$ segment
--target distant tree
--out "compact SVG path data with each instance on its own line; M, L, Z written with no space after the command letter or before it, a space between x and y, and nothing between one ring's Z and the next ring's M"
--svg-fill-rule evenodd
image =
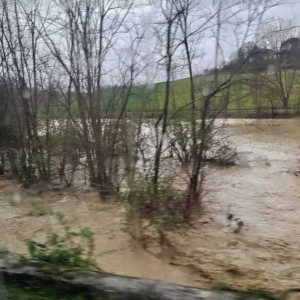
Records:
M233 53L231 58L229 62L223 65L222 70L225 71L232 71L239 66L243 65L239 70L240 73L258 72L267 70L268 65L272 64L274 57L274 51L270 49L261 48L257 43L250 41L252 42L247 42L243 44L238 50L237 54Z
M293 47L291 43L286 41L294 41L293 39L297 34L296 26L293 21L285 20L278 20L275 22L267 25L262 29L261 36L261 45L266 49L270 49L267 54L272 56L272 60L267 68L267 72L261 72L261 78L264 88L269 88L277 91L277 95L281 100L283 108L288 108L290 99L294 86L297 72L296 65L294 65L295 60L287 57L288 54L292 52ZM297 47L293 48L297 50Z
M295 68L299 69L300 67L300 38L295 37L291 37L286 40L281 44L280 51L283 58L283 61L285 65L285 67L290 68Z

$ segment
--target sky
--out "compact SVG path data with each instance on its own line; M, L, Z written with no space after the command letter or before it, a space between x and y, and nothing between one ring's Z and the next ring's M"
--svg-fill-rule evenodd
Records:
M152 60L155 67L147 67L141 79L141 83L146 81L150 85L156 82L165 81L165 72L157 69L157 60L163 56L163 49L159 55L156 48L157 40L153 36L153 24L159 14L160 5L155 5L139 7L136 12L136 21L142 25L142 30L146 32L143 40L139 47L141 51L149 64ZM212 36L216 34L211 29L206 32L206 37L198 44L201 51L201 57L196 61L195 68L195 73L201 73L206 68L210 68L214 67L215 61L215 46L216 40ZM295 24L300 26L300 0L281 0L283 4L268 10L265 15L265 19L276 19L280 18L293 20ZM238 51L242 37L239 41L233 33L233 25L226 24L222 25L221 36L221 50L219 54L219 61L228 60L233 53ZM116 57L124 57L129 56L132 51L129 35L124 34L117 42L117 50L106 59L110 59L109 64L113 65L114 61L118 63ZM203 11L208 10L216 11L212 4L213 0L201 0L203 6ZM187 73L184 71L177 73L177 79L187 77ZM248 14L246 10L240 14L239 18L247 18ZM243 26L240 26L240 36L243 37ZM30 5L35 4L35 0L27 0ZM234 7L232 11L224 13L224 19L227 13L233 13ZM231 0L221 0L229 4ZM252 39L255 35L250 35L248 40ZM195 27L200 26L196 22ZM264 0L259 1L261 4Z
M300 28L300 0L283 0L281 5L274 7L267 11L264 17L265 20L273 19L275 20L280 18L285 19L292 20L296 23L294 24ZM223 32L223 40L222 47L224 54L225 60L228 60L231 54L238 50L236 44L235 39L232 35L232 31L230 30ZM204 49L206 61L212 68L214 63L214 52L210 50L214 47L214 42L209 40ZM300 34L300 29L299 32Z
M270 10L267 14L268 16L272 16L276 18L286 18L293 19L299 24L300 18L299 20L300 14L300 0L284 0L283 3L286 2L286 4L283 4Z
M264 19L269 21L279 19L279 18L291 20L295 21L295 25L300 27L300 0L282 0L282 4L272 8L265 13ZM233 27L229 27L232 25L226 25L222 27L221 34L221 49L219 57L219 62L229 59L234 52L237 52L241 41L236 38L233 33ZM215 39L208 36L202 40L200 47L203 55L197 64L197 68L196 72L198 73L202 72L204 68L210 68L214 67L215 61ZM163 71L154 71L148 68L150 74L146 80L152 82L159 82L165 80L165 75ZM141 21L147 26L153 19L155 9L151 11L143 11L143 9L139 12ZM149 53L151 53L153 45L149 39L144 47ZM246 11L241 14L241 18L248 16ZM179 78L185 77L188 75L183 73L179 74ZM208 10L210 1L204 1L203 3L207 4ZM247 40L254 39L254 35L250 35ZM243 36L243 30L241 26L241 36ZM209 32L208 35L214 34Z

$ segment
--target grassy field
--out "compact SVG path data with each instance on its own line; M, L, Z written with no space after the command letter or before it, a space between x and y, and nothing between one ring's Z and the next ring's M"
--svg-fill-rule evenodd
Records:
M164 101L166 84L162 82L156 84L151 87L143 86L137 86L133 87L130 97L128 107L129 110L137 110L142 108L147 102L147 108L150 110L162 109ZM230 102L229 109L255 109L255 105L250 90L248 86L239 82L247 75L237 75L234 79L235 84L230 88ZM190 102L190 83L188 78L186 78L171 82L171 93L170 108L178 108ZM197 98L201 98L203 94L203 91L208 91L213 82L213 75L207 75L205 76L199 76L195 77L195 85L197 88ZM292 107L300 105L300 74L298 72L289 105ZM217 107L221 104L223 100L220 94L215 101L214 105ZM262 106L269 107L270 103L266 100L261 100ZM278 99L275 104L276 107L281 108L282 104ZM221 82L226 79L226 75L221 75L218 82Z
M161 110L164 105L166 85L163 81L149 86L145 85L133 86L131 90L127 107L129 111L137 112L141 110L152 111ZM248 85L240 81L250 76L249 75L236 75L233 81L234 83L230 88L230 103L227 109L238 110L255 110L257 107L253 98L252 94ZM170 110L176 110L185 105L191 102L191 91L189 77L171 82L171 87ZM214 81L213 75L207 75L194 77L196 92L197 105L200 105L204 93L210 91ZM112 111L119 113L115 108L121 104L120 94L112 88L106 88L102 93L102 100L109 106L113 107ZM289 107L295 107L298 115L300 112L300 72L298 72L289 102ZM50 118L58 119L66 117L66 108L59 105L50 108ZM224 107L225 95L226 91L215 96L211 104L211 108L217 108ZM260 106L263 108L271 107L270 101L260 97ZM74 101L71 108L73 116L78 113L78 103ZM278 108L282 108L282 102L278 99L273 100L273 105ZM219 83L225 81L228 75L221 74L219 77ZM45 119L44 110L40 110L40 119Z

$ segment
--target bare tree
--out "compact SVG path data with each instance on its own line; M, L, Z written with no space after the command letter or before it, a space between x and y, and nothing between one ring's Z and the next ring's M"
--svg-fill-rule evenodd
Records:
M223 38L224 30L232 30L239 50L256 33L262 22L265 11L277 4L275 0L259 0L211 1L209 7L204 7L205 1L184 0L150 1L157 13L150 24L155 41L151 64L165 79L163 97L149 91L140 96L139 108L134 113L129 110L138 79L145 75L144 70L151 62L141 50L141 45L146 42L144 26L135 20L135 2L121 0L51 1L41 10L42 1L30 8L21 0L10 3L2 0L0 44L1 64L1 76L11 103L11 109L17 122L16 129L20 164L30 180L38 178L49 180L57 176L68 185L73 183L76 172L87 169L90 184L99 188L103 197L127 189L131 206L140 207L140 202L135 200L150 192L151 196L147 196L145 209L153 218L156 212L167 212L172 216L178 213L186 220L190 220L194 209L200 207L208 153L211 147L217 144L214 128L215 120L223 109L236 99L232 99L232 89L242 81L237 76L247 61L254 58L252 48L241 52L243 56L226 75L220 75L220 61L224 61ZM203 61L202 45L206 39L212 39L214 46L213 77L206 83L200 75L199 66ZM175 178L177 174L163 173L166 164L175 166L171 171L176 171L178 164L184 171L188 184L177 195L173 194L172 179L166 184L167 178ZM188 74L189 93L184 103L178 101L179 97L173 82L175 74ZM142 120L150 107L161 108L153 123ZM147 182L140 193L134 183L143 182L142 178ZM183 123L180 117L186 113L187 121ZM138 159L142 160L143 170L139 169ZM62 114L61 120L57 120L60 110Z
M68 48L66 56L64 50L58 47L53 36L49 32L44 40L52 54L67 74L72 89L75 93L78 106L78 112L80 119L81 130L80 134L87 159L91 184L99 187L103 195L111 192L118 185L115 181L118 171L120 143L122 129L126 127L126 114L127 106L133 84L140 71L140 63L141 58L138 53L139 44L142 37L137 35L129 47L130 51L129 59L126 54L123 60L121 56L117 64L110 65L110 55L116 55L114 51L119 51L115 46L116 40L120 37L122 29L125 36L130 34L125 22L133 3L120 1L95 1L89 0L83 5L78 3L65 9L63 18L59 18L60 26L59 31L64 47ZM113 83L109 85L109 79L113 79Z
M17 120L17 125L18 138L20 149L19 165L20 177L26 185L30 184L38 177L43 179L47 179L49 174L46 169L43 152L43 147L38 132L38 107L39 99L38 88L39 84L38 71L43 68L43 59L40 51L39 44L42 32L38 30L39 25L37 20L38 9L42 2L37 2L35 8L27 9L22 2L14 1L13 3L2 0L1 25L2 69L2 75L6 78L7 86L15 115Z
M289 64L286 58L286 50L283 46L286 41L297 36L297 29L295 25L292 21L278 20L276 22L266 25L263 29L261 42L265 49L265 51L271 52L271 60L266 72L261 72L261 80L264 82L263 87L271 89L276 91L282 103L282 107L286 110L289 106L289 101L294 87L297 71L296 66Z
M159 24L158 38L160 39L164 54L163 61L165 66L166 78L166 83L165 96L162 113L160 115L155 125L156 129L158 142L156 147L154 167L153 183L157 191L159 177L161 158L162 152L167 130L170 99L172 67L173 56L176 49L175 38L177 32L178 26L176 21L181 13L180 11L177 11L173 1L161 1L160 5L161 9L162 19L158 24ZM162 127L159 133L159 126L162 121Z
M214 24L216 44L215 55L215 70L218 69L219 54L222 53L222 41L221 36L222 28L228 21L236 31L237 42L239 46L239 41L243 44L246 39L252 34L252 30L260 25L262 17L266 10L276 4L271 1L265 1L261 4L251 1L237 1L228 3L224 1L218 1L215 5L216 9L214 13L208 17L204 14L206 18L202 24L192 32L189 22L193 22L195 15L192 8L192 2L186 1L176 1L180 8L180 27L184 37L182 41L187 58L187 63L191 85L191 102L183 107L192 106L192 118L191 122L192 132L191 137L192 141L190 166L191 170L189 183L186 201L185 218L190 219L192 208L199 206L204 178L204 168L206 161L207 154L213 139L212 133L215 119L222 110L228 106L231 101L237 99L226 99L223 106L215 111L210 108L217 107L216 102L220 106L219 96L230 97L230 87L238 84L238 79L235 81L235 76L252 55L250 52L236 67L231 74L225 76L220 80L218 72L215 72L214 83L209 86L206 86L203 95L199 95L196 101L196 93L197 89L194 83L194 76L193 71L194 63L191 57L190 49L194 46L194 42L192 38L211 27L211 22ZM196 108L195 104L199 100L200 108L199 124L196 122L195 115ZM241 21L237 15L246 11L249 13L249 17ZM185 141L180 145L187 158L188 148ZM236 7L232 13L232 7ZM202 18L200 13L198 19ZM243 26L244 30L240 31ZM196 4L196 12L198 7Z

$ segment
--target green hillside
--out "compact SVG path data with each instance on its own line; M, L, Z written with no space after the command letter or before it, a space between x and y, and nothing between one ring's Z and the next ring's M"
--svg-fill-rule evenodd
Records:
M135 110L140 109L147 103L147 108L151 110L162 109L164 101L166 83L160 82L151 87L143 86L134 86L130 95L128 110ZM245 84L241 83L241 80L245 79L249 75L237 75L234 79L235 84L230 89L230 102L229 109L255 109L256 107L250 88ZM178 108L190 102L190 83L188 78L186 78L171 82L171 91L170 108ZM199 76L195 77L195 85L197 88L197 98L201 98L205 89L209 89L213 82L213 75L206 75L204 76ZM300 105L300 71L296 78L289 104L291 107ZM260 102L262 107L271 107L270 100L260 97ZM222 94L216 97L214 104L217 107L223 100ZM273 103L276 107L281 108L283 103L278 99L273 99ZM225 80L227 75L220 75L219 82Z
M127 106L127 111L141 111L139 110L152 111L160 110L164 107L166 85L163 81L150 86L142 85L132 87ZM236 109L240 110L251 109L255 110L259 104L261 108L266 108L271 107L270 99L266 99L264 96L265 91L261 90L256 100L253 96L253 92L249 86L242 82L248 79L250 75L246 74L234 76L233 84L229 91L229 104L228 109ZM171 82L171 94L169 108L171 110L176 110L191 102L190 97L190 84L189 77ZM199 76L194 78L196 93L197 105L200 106L205 91L209 91L214 84L214 77L211 75ZM106 104L108 109L111 107L113 111L124 101L119 90L110 87L102 91L102 101ZM289 107L295 107L300 113L300 72L298 72L289 102ZM66 107L59 105L55 105L50 109L48 117L55 119L66 117ZM215 96L211 103L212 108L226 107L224 105L227 93L227 89ZM274 93L274 98L272 97L273 106L277 108L282 108L282 102ZM77 101L72 101L71 110L73 115L78 114L78 105ZM223 74L219 76L219 83L225 81L228 75ZM45 113L42 108L39 115L41 119L45 119Z

